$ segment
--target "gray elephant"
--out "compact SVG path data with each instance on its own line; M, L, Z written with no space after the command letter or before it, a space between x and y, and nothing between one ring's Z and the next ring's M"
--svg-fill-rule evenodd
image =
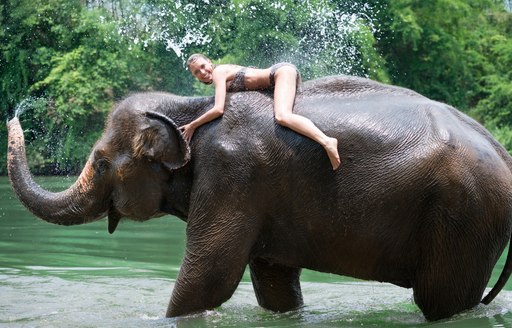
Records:
M274 123L272 94L267 92L229 93L223 117L200 127L189 145L176 127L191 121L213 105L213 97L181 97L165 93L138 93L125 98L110 113L104 134L94 147L89 159L76 183L67 190L57 193L47 192L33 182L25 158L23 133L17 117L9 122L8 167L12 186L23 204L38 217L55 224L68 225L88 223L108 216L108 231L113 233L121 217L141 221L171 213L187 222L186 252L167 311L167 316L179 316L217 307L231 297L248 264L258 303L268 310L286 311L300 307L303 303L299 279L301 268L390 283L413 290L415 302L429 321L446 318L479 304L495 264L512 236L512 159L501 145L479 124L450 106L430 100L410 90L350 76L335 76L306 82L296 100L294 111L309 118L327 134L338 138L342 165L337 171L332 171L328 158L317 143ZM482 302L488 303L499 293L511 273L512 260L509 252L504 269L496 285Z

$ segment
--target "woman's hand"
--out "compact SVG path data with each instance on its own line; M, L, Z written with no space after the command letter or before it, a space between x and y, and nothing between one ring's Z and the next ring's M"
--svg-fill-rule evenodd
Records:
M188 142L190 142L194 133L196 128L219 117L223 115L223 108L213 107L198 118L188 124L179 127L179 129L183 134L183 135Z
M179 127L179 129L183 134L184 138L188 141L186 142L190 142L195 131L195 128L192 123L190 123Z
M225 100L226 94L226 82L228 74L233 73L229 70L235 70L228 65L223 65L213 71L213 82L215 86L215 102L214 106L199 117L190 123L179 127L179 129L183 134L184 138L189 142L190 142L194 133L196 128L219 117L223 115L224 111Z

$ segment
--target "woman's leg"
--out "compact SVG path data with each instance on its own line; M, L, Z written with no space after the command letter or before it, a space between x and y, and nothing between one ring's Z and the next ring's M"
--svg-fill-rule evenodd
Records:
M295 114L292 112L297 86L297 72L295 68L290 66L281 66L275 73L274 107L275 117L277 123L305 136L309 137L323 146L327 153L334 170L338 168L341 163L337 147L337 139L333 138L327 136L311 122L308 118Z

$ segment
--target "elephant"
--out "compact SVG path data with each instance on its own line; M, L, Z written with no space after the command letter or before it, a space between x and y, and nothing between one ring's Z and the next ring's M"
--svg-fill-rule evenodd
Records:
M320 144L275 123L273 112L273 94L269 91L228 92L224 116L199 127L189 143L178 129L211 108L215 98L178 96L167 92L137 92L119 101L110 112L102 135L95 145L80 175L72 186L62 192L49 192L35 183L27 165L23 132L18 117L8 122L8 172L13 189L20 200L34 215L53 224L76 225L107 218L109 232L113 233L121 219L143 221L169 214L186 221L186 249L166 313L169 318L216 308L233 295L248 265L258 305L271 311L284 312L300 308L303 304L300 275L303 268L411 288L415 302L427 321L439 320L492 301L506 284L512 269L512 257L509 250L503 270L494 287L482 298L494 266L511 239L512 227L512 158L481 124L453 107L430 99L412 90L355 76L337 75L305 81L294 105L294 111L310 119L325 133L338 139L342 165L334 172Z

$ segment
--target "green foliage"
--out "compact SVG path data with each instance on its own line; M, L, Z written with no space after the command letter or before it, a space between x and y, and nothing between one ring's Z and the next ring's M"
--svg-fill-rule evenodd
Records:
M21 116L27 135L29 163L36 173L54 174L76 172L82 167L91 148L101 132L107 113L117 99L134 90L161 89L171 88L182 83L167 76L178 63L158 46L149 47L145 49L118 33L119 25L102 9L91 10L83 7L79 1L53 0L49 3L43 1L36 6L23 2L18 6L13 5L7 16L20 31L18 35L14 34L0 49L2 53L2 61L6 63L1 69L2 94L7 95L0 100L5 119L13 116L14 108L29 96L41 100L25 102L26 112ZM5 165L1 165L0 173L5 173ZM33 42L22 42L28 36Z
M487 126L488 129L493 135L508 151L512 156L512 127L508 126L498 127L495 125L491 124Z
M488 57L493 64L487 66L487 74L481 78L481 99L471 113L481 121L485 122L490 125L495 125L501 128L512 125L512 39L508 36L501 34L495 34L490 37L482 40L481 45L486 52ZM512 24L512 19L509 15L507 18L508 24Z
M80 22L73 31L77 34L74 39L80 41L78 46L64 53L54 55L51 59L52 68L46 77L33 85L31 90L36 92L42 91L47 96L54 100L57 111L55 119L62 119L65 124L75 124L88 116L105 113L112 104L113 98L126 90L130 83L129 78L131 73L127 63L131 60L132 52L126 51L127 46L119 36L114 33L115 27L104 23L98 25L99 18L97 13L84 11Z
M452 104L466 111L479 100L481 79L488 73L485 68L493 63L477 46L482 42L482 37L486 38L497 29L491 18L493 13L503 12L503 3L499 8L495 1L487 0L476 1L454 0L435 0L431 1L409 0L389 1L382 15L387 18L382 21L381 31L382 41L379 45L386 59L389 71L393 73L392 82L411 88L432 98Z
M503 2L488 0L473 1L451 0L422 1L418 0L396 0L386 1L381 12L378 46L382 52L393 83L411 88L429 97L446 102L468 112L478 120L486 125L502 144L511 150L512 98L512 14L504 10Z

